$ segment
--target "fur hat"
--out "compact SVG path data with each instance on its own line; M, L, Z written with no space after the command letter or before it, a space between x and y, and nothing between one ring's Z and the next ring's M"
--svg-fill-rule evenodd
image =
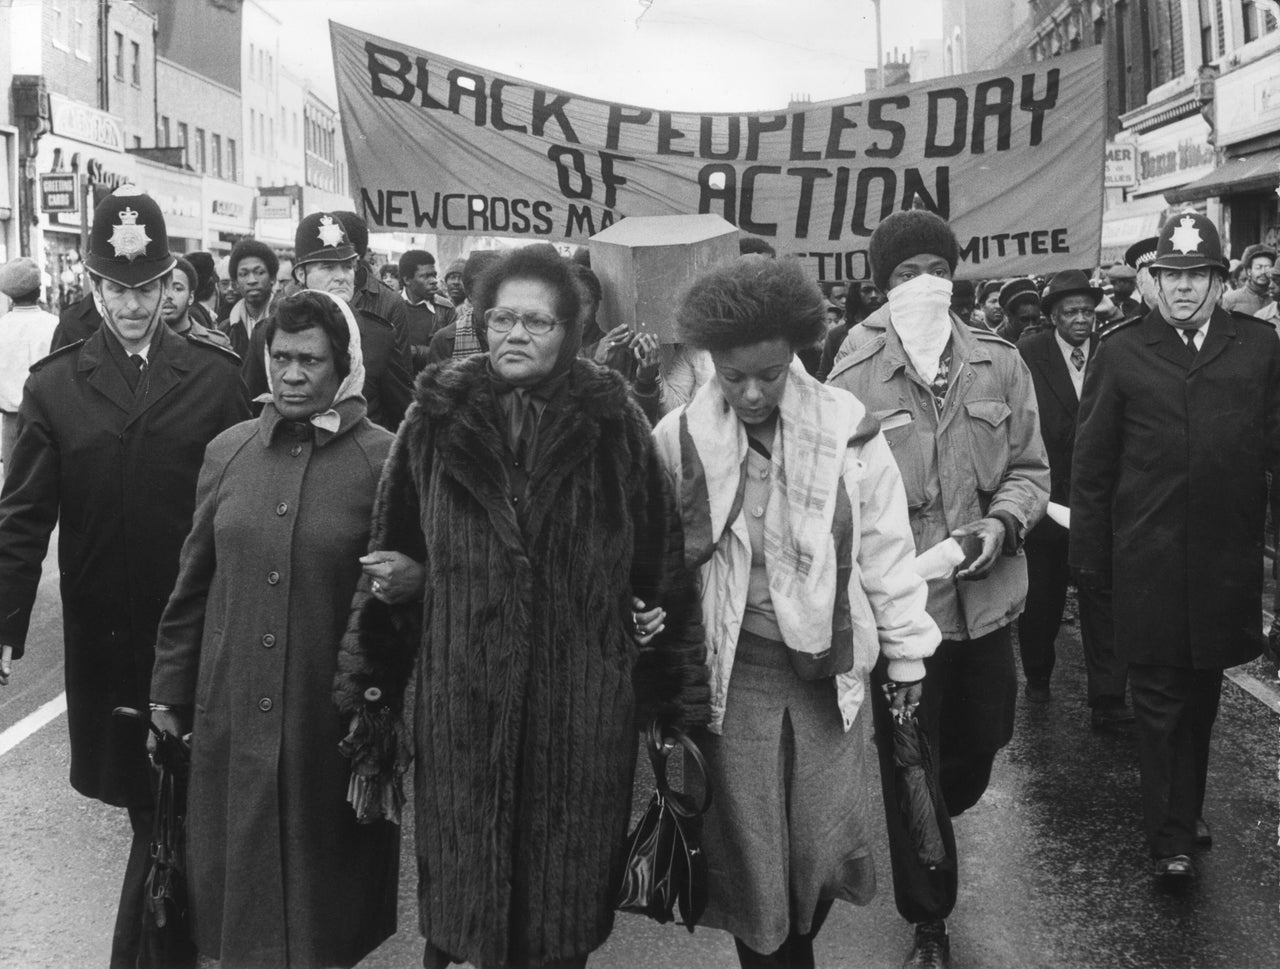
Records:
M450 275L456 274L461 277L463 275L467 262L466 258L458 258L450 263L443 274L443 278L447 280Z
M893 213L879 224L870 238L869 251L873 282L883 292L887 292L889 279L894 270L905 260L921 254L935 255L945 260L954 273L959 260L959 244L949 224L934 213L921 209Z
M1253 259L1260 257L1265 257L1270 259L1274 265L1277 258L1277 253L1276 249L1268 245L1261 243L1257 243L1246 247L1241 258L1241 262L1246 266L1251 266Z
M11 299L16 300L38 293L41 285L41 277L39 268L35 261L27 257L18 257L0 267L0 292Z

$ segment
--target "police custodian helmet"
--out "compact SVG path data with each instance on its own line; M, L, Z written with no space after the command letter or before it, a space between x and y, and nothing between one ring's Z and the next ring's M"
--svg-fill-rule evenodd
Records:
M356 251L340 221L332 212L316 212L303 218L297 228L295 235L295 267L312 262L342 262L356 257Z
M135 185L126 185L118 188L98 205L94 212L89 244L89 252L84 261L90 272L126 287L141 286L170 272L177 261L170 253L165 220L156 202Z
M1212 220L1196 212L1184 212L1174 216L1165 224L1159 236L1154 257L1147 265L1148 270L1165 269L1177 270L1199 268L1210 268L1226 274L1228 265L1223 256L1220 235Z

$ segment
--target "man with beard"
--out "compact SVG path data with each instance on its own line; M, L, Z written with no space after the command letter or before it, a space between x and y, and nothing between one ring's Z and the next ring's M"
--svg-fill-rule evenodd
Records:
M257 324L267 317L279 260L270 248L256 239L243 239L233 247L229 262L229 272L242 296L219 327L229 336L232 349L243 358Z
M886 660L882 657L873 671L871 693L898 913L914 925L914 944L905 966L946 969L951 945L945 921L954 906L958 888L955 839L950 820L976 804L986 790L995 756L1012 737L1018 680L1010 632L1027 596L1027 570L1021 551L1024 536L1046 511L1050 480L1030 374L1015 349L997 335L974 328L949 312L960 247L949 224L925 209L894 213L878 225L868 244L874 283L889 296L887 304L851 330L828 383L853 394L878 418L901 472L918 554L952 537L971 547L959 572L929 582L928 610L944 639L929 659L917 719L933 753L931 787L942 795L937 816L948 862L932 868L922 864L899 808Z
M174 334L161 320L161 301L174 264L160 207L134 186L123 186L96 207L86 264L102 325L88 339L68 345L35 364L23 393L12 465L0 497L0 686L10 681L13 660L22 657L49 537L58 523L71 785L85 796L128 809L133 838L121 893L110 962L113 969L133 969L138 959L154 801L144 725L112 716L117 705L146 710L158 623L177 576L180 549L192 522L197 478L207 443L250 413L233 354Z
M1114 326L1104 334L1088 370L1080 407L1072 479L1069 559L1079 586L1113 593L1116 646L1126 661L1137 734L1144 822L1157 881L1185 885L1194 873L1191 852L1212 842L1203 814L1211 733L1216 718L1224 669L1252 660L1262 651L1262 540L1266 509L1265 472L1280 472L1280 342L1269 325L1218 306L1227 274L1217 227L1200 213L1174 215L1162 230L1151 270L1156 304L1144 317Z
M1239 288L1226 293L1222 296L1222 307L1227 310L1256 315L1269 301L1270 272L1276 261L1276 250L1266 244L1256 244L1246 247L1241 261L1242 284Z
M324 291L351 305L359 326L365 370L363 393L368 406L367 415L370 420L394 432L398 427L410 402L412 382L408 353L402 342L402 337L384 317L356 305L356 251L336 213L318 212L307 216L299 223L295 237L294 279L301 288ZM253 398L269 392L265 363L263 326L254 330L243 365L245 381ZM372 284L385 289L375 278Z
M174 332L190 339L212 344L227 350L231 349L230 337L220 331L206 327L194 317L194 295L198 280L198 272L186 258L178 257L161 304L161 314L164 321Z

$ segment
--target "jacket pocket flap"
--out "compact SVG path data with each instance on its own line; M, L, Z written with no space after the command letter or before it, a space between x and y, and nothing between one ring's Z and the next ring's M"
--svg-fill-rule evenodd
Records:
M911 411L904 409L877 411L872 414L880 422L880 431L886 432L914 423L914 417Z
M966 402L965 407L971 417L984 422L993 427L997 427L1011 416L1011 408L1002 400L977 400Z

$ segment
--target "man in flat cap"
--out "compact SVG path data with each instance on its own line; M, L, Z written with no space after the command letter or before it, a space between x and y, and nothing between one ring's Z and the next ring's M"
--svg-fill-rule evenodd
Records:
M38 302L41 290L41 277L38 265L31 258L19 257L0 267L0 290L13 304L8 313L0 317L0 461L7 476L17 432L17 417L23 389L30 366L49 353L58 318L42 309Z
M1270 301L1269 291L1270 271L1276 265L1277 251L1269 245L1259 243L1247 246L1241 258L1242 286L1223 295L1221 304L1225 310L1255 315Z
M1135 295L1137 276L1137 269L1124 262L1117 262L1105 271L1112 290L1111 300L1114 306L1113 319L1117 321L1144 315L1147 308Z
M1103 295L1080 270L1069 270L1057 273L1050 281L1042 304L1054 326L1026 337L1017 346L1029 369L1036 392L1041 432L1048 455L1051 474L1050 502L1068 508L1079 402L1088 366L1096 348L1095 308ZM1026 682L1025 695L1030 702L1041 703L1050 700L1050 679L1055 666L1055 640L1060 628L1069 580L1067 528L1047 516L1027 536L1026 549L1029 584L1026 609L1018 621L1019 647ZM1133 720L1125 705L1126 665L1116 657L1109 590L1079 589L1082 644L1087 672L1091 726L1109 728Z
M137 965L154 801L144 725L111 716L116 706L147 710L157 624L176 580L180 551L193 517L197 478L206 445L221 431L248 417L248 404L234 353L174 334L161 318L162 297L176 261L169 250L164 219L156 202L133 186L123 186L96 207L86 263L101 324L91 336L55 351L33 366L21 400L16 445L0 499L0 686L13 676L12 661L22 656L47 545L57 523L72 786L82 795L128 809L134 836L121 893L110 964L115 969Z
M1016 345L1025 335L1044 328L1040 295L1035 281L1029 278L1018 278L1007 281L1000 289L999 300L1005 320L996 331L1003 338Z
M1228 270L1214 222L1195 212L1177 214L1163 227L1150 269L1156 305L1143 318L1115 325L1103 334L1087 371L1079 413L1072 476L1069 560L1080 587L1113 592L1116 645L1129 664L1129 686L1136 725L1145 829L1157 879L1164 884L1185 884L1194 874L1193 851L1212 843L1204 812L1209 751L1224 669L1252 660L1262 651L1262 540L1266 510L1265 473L1280 471L1280 343L1270 325L1218 306Z

